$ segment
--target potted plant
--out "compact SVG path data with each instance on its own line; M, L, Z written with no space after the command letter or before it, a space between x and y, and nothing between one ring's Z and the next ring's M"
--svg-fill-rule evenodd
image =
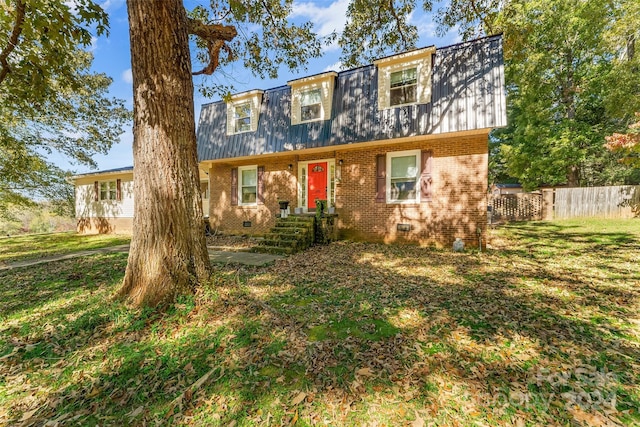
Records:
M332 215L335 214L335 204L332 200L328 209L328 214Z

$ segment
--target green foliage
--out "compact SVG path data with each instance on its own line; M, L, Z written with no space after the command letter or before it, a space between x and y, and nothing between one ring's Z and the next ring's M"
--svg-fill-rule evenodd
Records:
M91 72L92 53L84 50L92 44L92 31L99 35L105 33L108 23L106 13L91 0L74 1L72 9L69 2L33 0L5 1L0 4L4 12L0 18L0 58L6 57L6 62L0 64L0 214L4 213L8 204L29 204L29 198L68 200L70 187L63 172L45 158L49 154L57 151L78 164L95 165L91 157L97 153L106 153L122 132L122 128L129 118L129 113L124 107L124 101L107 97L107 90L113 79L105 75ZM25 16L20 20L21 6ZM10 37L19 34L15 40Z
M217 95L223 97L233 90L233 85L228 81L233 79L229 67L234 61L238 61L260 78L276 78L280 67L284 66L291 70L304 68L309 59L321 56L322 43L332 41L332 36L325 40L320 40L313 31L312 23L293 24L288 18L292 11L293 0L267 0L263 1L237 0L221 1L211 0L210 7L198 6L189 12L189 16L207 24L215 24L235 27L239 35L228 44L228 54L220 57L220 69L215 73L225 77L225 81L220 80L212 85L210 79L204 79L198 88L204 96ZM199 38L194 38L198 49L195 56L198 61L204 64L209 63L209 53L206 48L206 42Z
M638 177L617 162L619 157L602 149L604 136L626 125L638 103L640 92L638 58L624 58L619 51L627 46L620 44L620 40L612 35L621 22L633 21L637 27L640 23L639 14L632 18L623 12L631 6L632 1L604 2L584 2L576 0L510 1L497 17L495 26L504 31L509 128L493 133L496 139L492 145L492 166L505 168L492 171L495 176L516 176L527 190L544 185L568 184L573 185L598 185L635 183Z

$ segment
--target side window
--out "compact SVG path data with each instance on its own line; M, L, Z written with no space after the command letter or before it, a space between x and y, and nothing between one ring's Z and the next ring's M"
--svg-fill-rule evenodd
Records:
M116 181L102 181L99 185L99 200L117 200L117 190Z
M251 130L251 106L249 102L234 106L234 122L235 120L234 128L234 132L239 133L249 131Z
M238 168L239 174L238 198L241 205L252 205L257 203L258 183L257 170L257 166L251 166L249 167L242 167Z
M302 92L301 97L300 106L301 104L301 122L315 120L321 118L322 101L321 96L321 89L314 89L308 91Z
M417 68L410 68L390 73L390 88L389 101L391 106L415 103L417 99Z
M387 203L410 203L419 201L419 185L420 174L419 170L420 160L420 151L409 151L405 152L388 153L387 162L387 175L386 179L387 197Z

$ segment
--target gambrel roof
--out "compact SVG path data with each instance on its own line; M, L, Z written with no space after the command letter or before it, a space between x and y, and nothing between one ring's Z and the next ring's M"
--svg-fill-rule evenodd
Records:
M502 37L498 35L437 49L432 57L431 86L431 102L385 109L378 109L378 66L370 65L337 73L333 95L331 117L327 120L291 125L291 86L283 86L263 91L257 131L227 135L227 105L222 101L202 105L197 135L199 161L234 158L273 153L391 139L403 137L497 128L506 126L506 108Z

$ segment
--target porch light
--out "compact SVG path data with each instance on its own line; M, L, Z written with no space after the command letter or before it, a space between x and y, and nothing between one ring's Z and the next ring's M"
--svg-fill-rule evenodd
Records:
M291 171L293 170L293 164L289 164L288 166L288 170Z
M344 160L340 159L335 169L335 181L337 182L341 182L342 174L342 169L343 161Z

